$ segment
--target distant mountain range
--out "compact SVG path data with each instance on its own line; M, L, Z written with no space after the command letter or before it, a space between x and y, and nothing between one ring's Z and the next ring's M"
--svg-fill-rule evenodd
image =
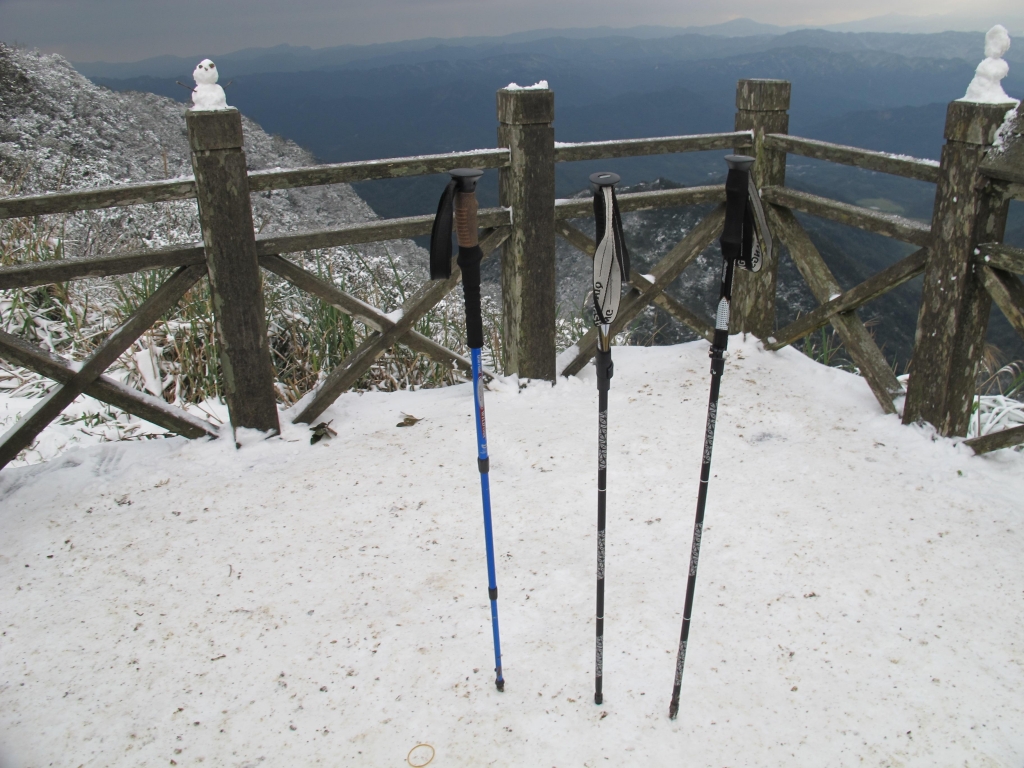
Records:
M736 81L747 76L781 78L792 81L791 133L938 159L946 103L963 95L983 54L983 34L908 35L800 30L783 34L727 38L694 34L657 38L567 38L426 46L424 42L307 51L306 70L293 71L295 48L272 49L272 53L240 52L237 60L217 59L229 100L266 129L300 143L325 163L493 146L496 140L495 91L513 81L523 85L547 79L556 93L556 137L564 142L732 130ZM629 184L663 177L691 185L720 170L720 159L701 155L622 160L615 166ZM188 102L190 77L192 60L175 76L119 78L93 76L94 81L116 90L148 91ZM426 211L427 203L411 208L416 182L405 181L360 187L360 192L384 215ZM586 186L589 164L559 167L559 194L570 194ZM1020 62L1011 59L1011 73L1004 83L1009 93L1024 92L1024 50Z
M604 27L581 29L547 29L492 37L434 38L370 45L348 45L315 49L304 46L282 45L269 48L251 48L214 56L225 78L269 72L294 72L328 69L379 67L388 64L458 58L485 58L503 54L558 55L558 51L621 55L631 47L627 41L638 41L629 57L663 55L685 59L720 58L743 53L805 45L841 52L860 50L880 50L903 55L981 60L985 25L975 32L939 31L928 34L909 34L906 30L852 29L867 22L858 22L830 29L786 27L763 24L747 19L737 19L723 24L701 27L637 27L620 30ZM189 76L199 57L161 56L135 62L75 62L76 70L91 78L179 78ZM1007 54L1007 61L1024 61L1024 46L1019 45ZM1016 31L1024 36L1024 14ZM881 19L909 18L892 16Z

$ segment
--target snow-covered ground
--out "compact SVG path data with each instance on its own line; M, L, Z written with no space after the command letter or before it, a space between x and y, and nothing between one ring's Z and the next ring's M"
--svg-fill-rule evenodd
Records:
M881 414L863 379L818 365L791 348L770 354L734 337L726 371L680 718L667 719L689 549L708 380L705 342L662 348L616 348L611 397L605 705L592 704L595 531L596 397L593 370L556 386L497 382L487 401L506 691L494 690L479 493L469 388L342 396L327 416L338 436L311 447L305 428L235 450L228 440L113 443L66 452L56 460L0 472L0 766L269 765L404 765L410 749L425 742L437 751L432 766L803 766L880 765L1021 766L1024 757L1024 455L1006 450L976 458L968 448ZM404 412L423 419L411 427L396 428ZM423 746L412 757L418 765L431 753Z

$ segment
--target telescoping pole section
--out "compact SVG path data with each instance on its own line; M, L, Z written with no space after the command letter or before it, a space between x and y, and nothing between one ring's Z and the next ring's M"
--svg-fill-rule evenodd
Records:
M497 591L489 482L489 459L487 445L481 355L483 344L480 283L480 266L483 256L478 239L476 184L483 172L475 169L455 169L450 172L452 179L441 199L431 238L431 279L440 279L450 277L451 231L453 212L459 249L457 261L462 273L467 325L467 340L471 353L475 419L483 511L488 579L488 596L490 602L497 690L504 691L497 603Z
M730 155L726 157L729 168L726 184L726 216L720 241L723 259L720 299L717 310L715 330L709 355L711 359L711 382L697 503L683 616L669 715L672 720L677 717L693 604L699 555L710 475L712 453L720 388L724 369L724 356L728 346L730 310L734 272L737 266L754 272L758 271L763 262L762 247L769 256L773 241L766 225L758 194L750 179L750 171L755 161L751 157Z

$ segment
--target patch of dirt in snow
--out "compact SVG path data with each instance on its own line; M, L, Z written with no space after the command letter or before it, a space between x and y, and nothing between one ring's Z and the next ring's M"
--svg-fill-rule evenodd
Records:
M324 417L339 434L310 446L308 429L287 425L282 437L234 449L230 441L166 440L74 450L49 463L0 472L0 760L3 765L294 764L401 765L415 744L432 744L438 765L663 765L1019 765L1024 757L1024 653L1018 625L1024 602L1024 456L1006 450L978 458L960 444L882 415L862 378L817 365L793 349L769 354L735 337L726 365L680 719L666 718L684 593L708 387L707 344L615 349L616 373L610 396L605 705L593 706L596 402L593 369L556 386L499 381L487 395L505 693L495 691L470 388L462 386L416 392L345 394ZM397 428L403 413L421 418L414 428Z

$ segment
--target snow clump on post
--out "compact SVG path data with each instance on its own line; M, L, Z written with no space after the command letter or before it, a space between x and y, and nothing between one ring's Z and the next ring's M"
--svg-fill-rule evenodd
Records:
M1010 47L1011 40L1007 29L1001 25L995 25L985 35L985 59L978 65L975 75L968 88L963 101L998 104L1018 101L1009 97L1002 88L1001 81L1008 73L1008 64L1002 57Z
M222 87L218 84L219 74L213 61L204 58L196 67L193 73L196 85L192 93L193 103L193 109L203 111L228 109L225 93Z

